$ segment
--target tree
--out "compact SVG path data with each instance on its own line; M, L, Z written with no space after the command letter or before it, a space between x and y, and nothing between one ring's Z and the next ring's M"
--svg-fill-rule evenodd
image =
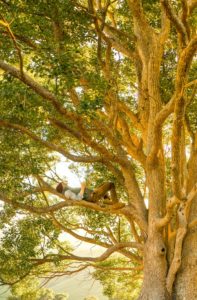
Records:
M68 300L69 298L68 294L62 293L60 294L56 294L55 298L53 299L58 300Z
M7 298L10 300L15 300L13 299L20 300L26 299L32 300L30 299L41 300L67 300L68 298L68 294L63 293L59 294L58 293L56 294L53 290L48 288L40 287L40 282L36 277L31 275L32 276L28 276L21 280L17 283L12 286L11 291L12 295Z
M94 296L88 296L83 299L85 300L98 300L98 298Z
M196 275L196 256L197 166L196 81L195 77L196 63L193 59L197 48L197 38L195 34L195 15L196 1L150 1L130 0L126 1L94 0L63 1L1 0L0 38L1 72L0 166L1 188L0 197L3 202L2 219L3 236L0 252L2 282L12 284L46 264L54 267L47 274L55 274L55 267L61 267L59 272L69 274L88 267L103 268L98 263L108 259L113 253L118 252L124 260L121 265L108 266L112 270L131 272L131 276L143 268L144 277L139 299L196 299L197 292ZM55 153L74 163L78 170L82 168L91 172L90 183L93 188L106 181L115 183L119 204L108 204L69 200L53 188L58 181L53 168L59 157ZM82 257L73 254L58 241L60 232L65 232L82 241L98 245L106 249L100 257ZM89 235L83 235L77 229L83 230ZM13 217L23 212L22 218Z
M98 266L101 268L96 270L93 275L96 279L100 281L103 287L103 291L106 296L111 300L121 299L122 300L128 300L126 299L134 300L137 298L141 285L142 280L141 279L141 271L134 270L136 272L132 274L126 270L126 266L124 265L124 261L119 258L114 259L109 259L105 261ZM120 269L119 271L112 268L118 265ZM121 264L123 269L121 271Z

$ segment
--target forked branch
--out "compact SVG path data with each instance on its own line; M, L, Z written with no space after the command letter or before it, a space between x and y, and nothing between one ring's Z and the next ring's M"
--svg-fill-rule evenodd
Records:
M196 195L197 193L197 184L195 184L191 191L188 194L185 202L183 202L175 196L172 197L167 200L166 210L166 214L164 217L157 220L156 225L159 228L166 226L170 221L172 217L175 205L180 204L181 204L180 207L184 204L184 208L186 216L186 218L188 218L190 206L192 201ZM179 218L181 221L181 216L180 214ZM180 212L180 209L179 210ZM180 222L179 223L180 225Z
M166 211L166 215L164 217L159 219L158 221L157 219L156 226L159 228L166 226L170 221L173 215L175 205L179 204L180 202L180 200L175 196L172 197L167 200Z
M109 256L113 254L113 253L125 248L131 248L133 247L135 243L130 242L126 242L124 243L119 243L110 247L101 255L97 257L82 257L74 255L70 253L67 255L62 255L54 254L48 255L43 258L39 259L31 259L32 263L36 264L34 265L36 266L44 264L48 262L54 262L57 257L59 261L68 260L80 261L83 262L83 261L88 262L100 262L106 260Z

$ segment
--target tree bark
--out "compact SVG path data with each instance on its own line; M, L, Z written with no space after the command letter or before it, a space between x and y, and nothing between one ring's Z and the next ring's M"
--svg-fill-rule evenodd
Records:
M181 267L177 275L176 282L175 280L173 295L173 299L180 300L193 300L197 299L197 250L196 252L197 246L197 225L191 226L194 221L197 217L197 197L196 195L192 202L191 208L190 210L188 230L183 246L182 259ZM196 139L193 149L190 160L188 164L188 185L187 190L191 189L196 184L197 180L197 141Z
M166 255L166 250L161 232L155 229L155 224L152 224L151 232L149 232L149 236L145 246L144 253L144 277L142 289L138 300L165 300L170 299L167 292L166 287L166 274L167 270Z

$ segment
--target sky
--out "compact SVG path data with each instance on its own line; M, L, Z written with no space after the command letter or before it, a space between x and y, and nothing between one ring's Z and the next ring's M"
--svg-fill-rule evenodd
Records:
M63 161L56 164L56 171L60 178L64 178L66 177L68 181L68 185L72 187L80 187L80 180L77 175L69 169L69 163ZM82 181L83 181L83 177L81 180Z

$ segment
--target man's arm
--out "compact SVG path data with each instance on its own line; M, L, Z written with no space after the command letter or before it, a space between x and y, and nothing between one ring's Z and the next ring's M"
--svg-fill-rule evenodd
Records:
M85 191L86 186L86 182L82 182L81 185L81 189L79 194L81 197L82 199Z

